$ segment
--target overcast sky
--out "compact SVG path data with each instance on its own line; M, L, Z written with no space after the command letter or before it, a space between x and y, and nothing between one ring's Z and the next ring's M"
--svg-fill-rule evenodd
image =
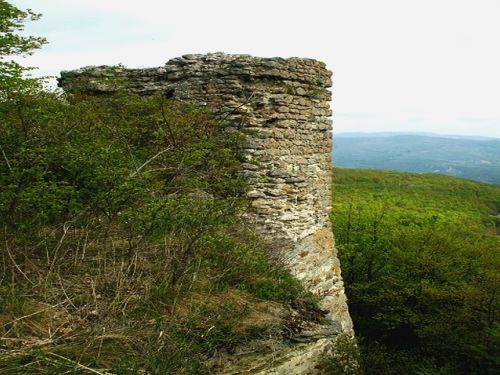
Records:
M58 75L60 71L84 66L121 63L131 67L159 66L171 58L188 53L224 52L229 53L246 53L258 56L309 57L324 61L333 72L333 90L334 132L371 131L416 131L500 137L500 0L249 0L140 0L9 0L15 5L43 13L43 18L27 27L29 33L47 37L48 45L24 62L39 67L39 74Z

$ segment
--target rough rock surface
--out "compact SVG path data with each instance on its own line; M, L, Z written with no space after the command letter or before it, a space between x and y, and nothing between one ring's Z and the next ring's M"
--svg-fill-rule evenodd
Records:
M330 98L331 75L324 63L309 59L293 58L257 58L246 55L228 55L217 53L204 55L188 55L168 61L163 67L144 69L126 69L122 67L91 67L63 73L58 83L67 91L85 91L97 94L113 93L124 81L129 90L142 94L150 94L159 91L172 98L209 106L217 116L233 121L251 131L246 152L247 161L244 165L244 174L250 179L252 188L248 194L252 202L246 218L261 235L274 244L275 254L283 260L293 274L311 291L321 297L321 308L327 311L327 320L338 329L319 326L312 330L320 333L312 334L295 344L273 349L267 354L260 350L257 356L242 356L222 372L229 374L243 373L262 374L313 374L319 359L328 351L339 332L353 334L352 323L349 315L329 217L331 197L331 122Z

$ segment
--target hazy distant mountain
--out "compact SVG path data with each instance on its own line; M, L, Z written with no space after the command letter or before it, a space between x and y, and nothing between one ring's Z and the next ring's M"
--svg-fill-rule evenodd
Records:
M445 134L441 134L429 132L370 132L372 133L364 132L346 132L337 134L336 135L337 138L368 138L373 137L378 138L383 137L404 136L402 135L420 136L433 137L438 138L459 139L482 140L500 140L496 138L481 136L469 136L461 135Z
M421 173L436 173L471 179L483 182L500 184L500 139L496 138L456 136L450 135L437 135L430 133L345 133L334 136L334 165L340 167L393 170L405 171Z

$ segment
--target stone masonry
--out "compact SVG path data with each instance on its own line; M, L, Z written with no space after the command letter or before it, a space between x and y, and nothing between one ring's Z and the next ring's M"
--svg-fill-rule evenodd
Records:
M335 333L353 334L352 324L348 311L341 274L329 218L331 199L331 148L332 126L330 104L331 72L327 70L324 63L309 59L293 58L257 58L246 55L228 55L217 53L204 55L188 55L168 61L163 67L144 69L126 69L122 67L91 67L63 73L58 83L68 92L84 90L98 95L116 91L116 78L126 80L129 90L142 94L161 92L171 98L208 106L216 116L234 122L250 131L243 173L250 179L252 189L247 193L252 203L245 217L260 235L273 244L273 252L306 287L321 298L321 307L328 312L327 317L337 329ZM260 373L299 374L314 373L315 365L334 339L334 334L327 330L330 334L314 335L314 339L274 356L274 362L260 370L255 366L251 372L228 372L233 373Z

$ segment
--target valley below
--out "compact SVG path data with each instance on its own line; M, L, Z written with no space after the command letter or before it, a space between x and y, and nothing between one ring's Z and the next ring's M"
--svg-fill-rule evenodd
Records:
M487 183L500 184L500 139L493 138L475 137L446 136L422 134L388 133L345 133L334 136L333 160L336 167L371 169L393 170L420 173L427 173L440 174L474 180Z

